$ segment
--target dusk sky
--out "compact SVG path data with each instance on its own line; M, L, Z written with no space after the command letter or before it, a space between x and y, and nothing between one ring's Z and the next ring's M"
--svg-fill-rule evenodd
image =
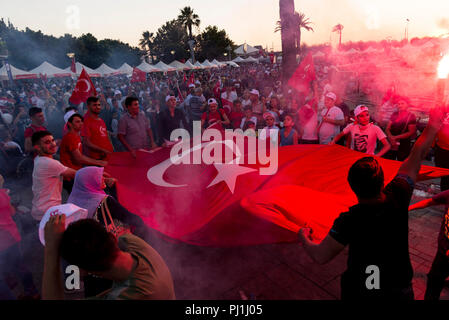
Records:
M112 1L98 0L94 1L80 0L42 0L38 1L20 0L8 1L0 0L0 17L9 18L14 25L20 29L27 27L57 36L69 33L77 36L90 32L99 39L109 38L118 39L133 45L137 45L142 32L146 30L154 33L165 22L176 17L183 6L191 6L200 17L202 30L209 25L216 25L221 29L225 29L233 41L237 44L247 43L251 45L274 46L275 51L281 48L280 33L274 33L275 24L279 17L279 0L229 0L225 1L185 0L116 0ZM403 38L407 17L410 21L409 37L437 36L449 32L449 0L295 0L296 10L305 13L313 23L314 32L303 32L303 42L313 44L336 41L337 36L331 32L333 26L339 23L344 24L343 41L380 40L390 37L399 41Z

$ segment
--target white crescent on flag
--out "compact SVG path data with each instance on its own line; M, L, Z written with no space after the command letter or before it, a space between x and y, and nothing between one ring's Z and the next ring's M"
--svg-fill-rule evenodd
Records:
M208 145L219 144L224 144L232 150L235 150L236 158L229 163L219 164L214 164L215 168L217 169L218 173L214 180L208 185L208 188L213 186L222 181L226 183L231 192L234 193L235 186L237 177L240 175L256 171L256 169L245 167L238 164L242 155L238 146L232 140L227 140L223 141L215 141L204 143L195 146L184 152L179 156L175 157L171 157L157 165L149 169L147 173L147 177L150 182L156 185L164 187L173 188L187 187L189 185L177 185L166 182L163 177L166 171L173 165L179 164L184 157L189 156L191 152L199 150Z

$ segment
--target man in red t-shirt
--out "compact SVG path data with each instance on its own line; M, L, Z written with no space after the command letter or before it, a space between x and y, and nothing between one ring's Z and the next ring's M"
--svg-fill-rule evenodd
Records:
M234 129L236 129L240 128L241 122L244 116L245 116L243 112L242 111L242 104L240 100L238 99L236 100L235 100L233 105L233 109L229 115L229 119L232 125L233 130Z
M222 124L229 125L230 121L223 110L218 110L218 105L216 99L210 98L208 101L209 110L203 113L201 120L201 125L203 129L210 129L212 128L220 130L224 130Z
M60 147L60 162L65 166L77 170L81 169L84 166L101 166L103 167L107 165L106 161L92 159L82 154L82 146L80 132L83 126L83 117L79 114L75 113L67 121L68 132L63 137ZM64 180L63 185L67 191L71 192L73 184L73 180Z
M107 129L105 123L99 116L101 109L101 104L98 97L89 97L87 100L87 105L88 111L84 118L84 125L81 131L81 135L83 138L83 147L87 156L97 160L104 160L108 154L113 152L113 147L108 135Z
M45 122L45 117L43 112L41 108L35 107L29 108L29 116L31 120L31 125L25 129L24 136L25 140L24 145L25 152L29 154L35 154L35 150L32 145L31 136L36 132L43 131L47 131L46 127L42 126Z

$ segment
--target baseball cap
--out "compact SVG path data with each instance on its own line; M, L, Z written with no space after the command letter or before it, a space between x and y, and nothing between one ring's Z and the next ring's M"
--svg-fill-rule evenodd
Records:
M324 96L331 99L335 101L337 98L338 97L334 94L336 93L330 92L329 92Z
M255 89L252 89L250 92L250 94L253 94L259 96L259 91Z
M171 99L175 99L176 101L176 97L174 96L168 95L165 100L167 102Z
M210 98L208 101L208 105L214 104L218 105L217 101L213 98Z
M192 84L189 84L189 88L195 88L195 86L192 82Z
M114 95L119 95L120 94L121 96L121 91L117 90L115 90L114 93Z
M263 119L265 120L269 117L270 117L274 118L273 114L269 112L265 112L263 115Z
M354 113L355 117L356 117L362 113L366 111L370 112L369 111L369 109L364 105L360 105L355 108Z

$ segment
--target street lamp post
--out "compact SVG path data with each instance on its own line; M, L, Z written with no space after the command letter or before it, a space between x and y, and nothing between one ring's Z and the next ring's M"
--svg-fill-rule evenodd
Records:
M194 46L195 42L194 40L189 40L188 42L190 49L192 64L195 64L194 47L192 46Z
M14 83L10 65L8 61L8 50L6 46L6 44L0 36L0 61L2 61L5 67L11 86L14 86Z
M230 45L228 45L226 49L227 49L229 57L229 61L231 61L231 51L232 49Z

